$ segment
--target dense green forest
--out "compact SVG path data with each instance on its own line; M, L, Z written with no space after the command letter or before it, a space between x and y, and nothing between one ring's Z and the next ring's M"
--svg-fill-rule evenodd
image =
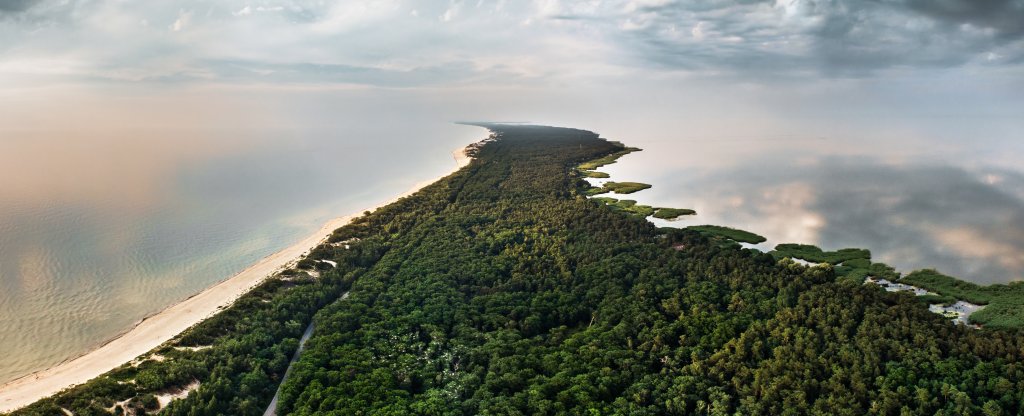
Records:
M932 313L915 297L836 277L837 266L807 267L769 254L719 242L721 233L754 240L756 236L712 228L697 230L657 228L640 215L608 201L590 200L580 163L592 169L634 150L581 130L532 126L487 125L498 139L474 148L472 164L411 196L362 217L339 230L295 269L274 277L227 310L154 351L164 359L148 358L14 413L20 415L61 415L64 408L78 415L157 411L155 395L198 383L198 388L161 411L173 415L261 415L280 383L278 414L314 415L643 414L1015 415L1024 412L1024 334L1019 330L970 329ZM316 329L286 380L280 381L304 329L313 320ZM865 256L789 247L871 268Z

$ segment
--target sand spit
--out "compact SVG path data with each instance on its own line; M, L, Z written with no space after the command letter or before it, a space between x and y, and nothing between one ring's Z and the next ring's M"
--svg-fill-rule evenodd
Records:
M20 408L72 386L83 383L150 351L197 323L213 315L274 273L289 266L322 242L336 229L345 225L365 211L372 211L411 194L468 164L472 160L466 153L474 148L474 144L452 152L456 165L451 172L429 181L420 182L408 191L388 201L350 215L331 219L315 233L288 247L266 257L233 276L201 292L154 315L145 318L132 328L99 347L91 351L50 368L14 380L0 386L0 412L7 412Z

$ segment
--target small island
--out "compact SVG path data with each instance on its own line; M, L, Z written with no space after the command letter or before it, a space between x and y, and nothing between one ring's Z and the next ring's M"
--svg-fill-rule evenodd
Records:
M689 209L667 208L655 207L637 204L636 200L620 200L608 197L593 197L592 200L600 202L615 210L623 211L629 213L643 217L653 217L672 221L682 216L693 215L697 213L693 210Z
M623 194L629 194L651 188L651 185L637 182L605 182L602 187L591 187L586 190L585 193L590 196L608 193Z
M608 182L604 184L604 191L619 194L629 194L651 188L651 185L637 182Z
M651 188L650 184L635 182L620 182L608 181L600 187L591 186L589 182L581 181L578 191L594 200L602 203L612 209L643 217L651 217L671 221L676 220L684 216L695 215L696 211L691 209L660 207L639 204L634 200L621 200L605 196L596 196L607 193L628 194ZM642 150L637 148L624 147L624 150L616 152L609 156L582 163L575 168L580 176L587 178L610 178L608 173L592 170L616 162L618 158L630 153ZM610 142L617 144L622 145L616 142Z
M716 237L728 239L741 243L754 244L759 244L768 240L764 237L751 232L723 226L709 225L700 225L698 226L690 226L685 229L695 231L710 237Z
M695 215L696 211L692 209L670 208L657 208L653 216L655 218L667 220L672 221L684 216Z

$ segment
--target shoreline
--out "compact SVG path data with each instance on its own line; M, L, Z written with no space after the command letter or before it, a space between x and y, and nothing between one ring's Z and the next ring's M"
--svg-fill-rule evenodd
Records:
M43 370L25 375L0 385L0 412L11 412L68 388L84 383L140 356L163 344L194 325L214 315L278 271L288 267L324 241L337 229L347 224L367 211L373 211L412 194L469 164L472 159L466 154L473 144L452 151L456 166L451 171L433 179L417 183L408 191L372 207L329 220L314 233L260 260L228 278L156 313L144 317L131 327L91 350Z

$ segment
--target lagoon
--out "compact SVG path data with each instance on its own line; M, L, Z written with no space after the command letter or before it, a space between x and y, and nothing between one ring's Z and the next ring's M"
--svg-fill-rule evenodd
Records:
M723 225L747 230L767 237L768 241L756 246L766 251L781 243L815 244L826 250L854 247L870 249L875 260L890 264L903 273L927 267L980 284L1003 283L1024 279L1024 175L990 156L1001 153L983 145L978 152L965 151L958 146L918 148L901 143L899 151L887 148L884 142L851 152L851 141L838 142L820 137L748 137L738 141L719 138L645 141L641 138L612 137L645 149L619 159L618 163L599 169L610 174L610 179L590 179L594 181L636 181L655 185L650 189L629 195L639 204L696 209L697 214L670 221L651 219L656 225L678 227L707 224Z

